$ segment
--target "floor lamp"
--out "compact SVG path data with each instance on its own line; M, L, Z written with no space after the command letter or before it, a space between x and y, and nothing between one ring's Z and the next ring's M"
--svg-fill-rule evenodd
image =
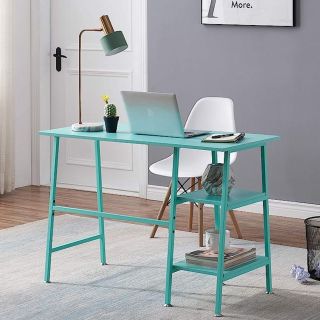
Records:
M103 32L106 34L100 39L101 44L106 56L110 56L119 53L128 48L128 46L124 36L121 31L114 31L113 27L108 15L103 15L100 19L102 27L94 29L85 29L80 32L79 37L79 95L79 106L78 104L79 119L78 123L72 124L72 130L75 131L90 132L103 131L104 125L101 123L82 123L82 84L81 77L82 79L81 70L81 60L82 40L82 36L84 32Z

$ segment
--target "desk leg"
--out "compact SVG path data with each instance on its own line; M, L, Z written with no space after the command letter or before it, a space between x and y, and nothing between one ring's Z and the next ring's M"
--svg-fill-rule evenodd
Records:
M51 265L52 247L53 238L54 218L54 212L53 207L55 203L56 194L57 174L58 165L59 145L59 137L54 137L52 154L51 175L50 197L49 200L48 224L47 237L46 250L45 273L44 277L44 281L48 283L50 282Z
M264 229L264 234L265 252L265 256L268 257L269 261L268 265L266 265L266 293L272 293L272 281L271 260L270 237L269 211L269 203L268 199L263 202L263 207ZM266 146L261 146L261 159L262 181L262 191L268 195L268 180L267 157L267 153Z
M166 280L165 303L165 307L171 307L171 300L172 278L173 259L174 249L175 228L176 222L176 204L178 185L178 178L179 156L179 148L175 147L173 155L172 178L171 198L169 216L168 239L167 261L166 276Z
M103 212L103 200L102 185L101 164L100 145L100 141L96 140L98 141L95 141L95 149L96 171L96 178L97 200L97 204L98 210L99 212ZM99 224L100 244L100 255L101 263L102 265L106 265L105 241L105 239L104 218L100 217L98 217Z
M215 316L219 317L221 316L222 294L223 285L224 263L224 255L225 241L226 219L227 213L228 191L229 174L230 158L230 153L225 151L224 155L223 178L223 184L221 200L221 212L219 224L219 238L218 261L217 270L216 293Z
M214 207L215 226L215 229L218 230L219 230L220 218L220 206L216 205ZM218 160L217 159L217 152L213 151L211 152L212 158L212 164L216 164Z

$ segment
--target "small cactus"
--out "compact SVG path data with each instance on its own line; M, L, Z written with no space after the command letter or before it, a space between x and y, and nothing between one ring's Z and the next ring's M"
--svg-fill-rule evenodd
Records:
M116 117L117 115L117 109L115 105L113 104L108 104L107 106L106 104L104 108L105 112L105 116L108 117Z

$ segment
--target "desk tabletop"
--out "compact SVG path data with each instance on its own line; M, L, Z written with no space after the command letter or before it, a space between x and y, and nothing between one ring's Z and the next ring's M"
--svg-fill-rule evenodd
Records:
M58 137L77 139L96 140L110 142L128 143L137 144L152 145L183 148L227 152L225 151L233 152L258 147L264 145L269 142L280 139L279 137L274 135L255 134L247 133L245 137L241 142L235 143L204 143L201 141L205 136L201 136L192 138L182 138L164 137L148 135L141 135L118 131L117 133L108 133L104 131L100 132L73 132L70 127L56 129L41 131L40 130L39 135Z

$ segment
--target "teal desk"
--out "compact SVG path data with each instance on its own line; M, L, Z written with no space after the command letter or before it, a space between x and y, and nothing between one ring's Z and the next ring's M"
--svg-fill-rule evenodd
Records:
M222 292L223 282L258 268L265 267L266 271L266 293L272 293L270 242L267 168L267 152L266 147L267 143L278 139L277 136L254 134L247 134L242 142L235 144L221 144L201 143L201 136L190 139L161 137L156 136L138 135L126 133L108 133L104 132L88 133L73 132L70 127L44 131L40 131L41 135L53 137L53 144L48 222L45 273L44 280L50 283L51 263L52 253L98 239L100 243L100 256L102 265L106 265L104 219L118 220L122 221L135 222L152 225L157 225L168 228L168 241L166 275L165 306L171 306L172 274L179 271L185 271L217 276L215 314L221 317ZM112 142L173 147L172 187L169 217L167 221L122 215L103 211L103 203L100 149L100 142ZM219 232L219 249L218 265L216 269L190 265L183 261L174 263L174 248L176 221L176 205L190 201L195 203L214 204L215 223L217 228L222 231L226 230L226 214L228 210L237 208L250 204L263 201L265 256L259 256L252 262L230 269L224 270L224 257L223 253L225 242L225 232ZM56 191L59 149L60 138L92 140L95 146L97 198L97 210L89 210L60 206L56 202ZM223 189L221 197L209 196L203 191L197 191L182 195L177 194L179 155L180 148L207 150L212 152L212 163L217 162L217 152L224 152ZM239 189L233 189L228 197L227 184L229 176L230 158L231 153L247 150L253 148L260 148L261 160L262 186L261 191L251 191ZM97 217L99 225L99 234L73 242L54 247L52 243L55 212L63 212L80 215Z

